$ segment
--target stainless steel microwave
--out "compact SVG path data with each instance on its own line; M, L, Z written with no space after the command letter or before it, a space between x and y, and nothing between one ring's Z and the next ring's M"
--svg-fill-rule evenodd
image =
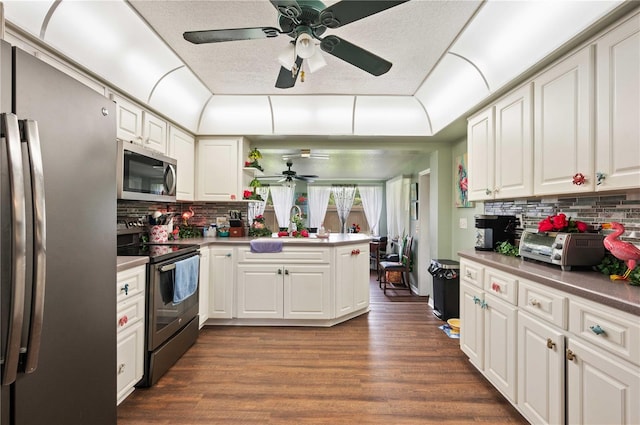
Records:
M117 169L117 191L118 199L163 202L176 202L177 161L160 153L145 148L126 141L118 140Z

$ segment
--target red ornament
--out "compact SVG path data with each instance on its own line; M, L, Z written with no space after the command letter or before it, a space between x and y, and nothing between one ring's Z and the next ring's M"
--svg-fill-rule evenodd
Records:
M583 184L586 182L586 178L582 173L578 173L573 176L573 184L578 186Z

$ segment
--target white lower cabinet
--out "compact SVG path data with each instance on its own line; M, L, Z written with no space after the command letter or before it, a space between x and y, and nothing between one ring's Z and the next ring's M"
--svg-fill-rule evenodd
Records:
M287 265L271 264L239 264L237 270L238 318L257 318L266 319L270 318L301 319L327 319L331 317L330 295L330 265L319 265L291 264Z
M209 247L200 247L199 272L199 326L201 329L209 316L209 294L210 290L209 273Z
M518 315L518 324L517 328L518 340L517 348L518 352L518 408L533 424L564 424L565 396L564 368L565 362L565 336L563 331L544 322L524 312L520 311Z
M640 424L640 324L637 316L473 262L463 258L461 262L460 309L461 327L460 348L493 385L502 392L532 424ZM517 294L517 306L507 302Z
M336 248L335 271L336 314L339 316L359 310L369 305L369 270L368 266L369 256L369 247L366 243L360 245L341 247Z
M234 311L234 288L236 277L236 272L234 260L234 248L230 247L225 247L211 246L209 249L209 286L208 319L229 319L233 317Z
M117 296L116 314L117 344L116 348L117 358L116 367L117 385L117 392L116 399L118 405L135 390L135 385L143 376L144 368L145 296L146 266L142 265L117 273Z

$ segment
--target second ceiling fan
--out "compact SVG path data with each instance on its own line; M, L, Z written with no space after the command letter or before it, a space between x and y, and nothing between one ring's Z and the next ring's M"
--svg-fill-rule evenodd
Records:
M184 32L183 36L187 41L197 44L268 38L274 38L283 33L292 38L293 50L291 57L291 65L281 67L276 83L276 88L290 88L294 86L303 64L303 60L307 60L310 64L316 60L318 54L315 43L318 42L321 50L353 65L375 76L384 75L393 65L388 61L335 35L322 36L328 28L335 29L409 1L407 0L343 0L327 8L320 0L269 0L278 11L280 28L268 27L217 29Z

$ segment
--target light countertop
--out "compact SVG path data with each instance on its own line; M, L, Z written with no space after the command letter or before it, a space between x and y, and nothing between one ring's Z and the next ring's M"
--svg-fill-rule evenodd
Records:
M581 270L563 271L559 266L526 260L519 257L512 257L489 251L470 251L459 251L459 256L533 281L572 294L640 316L640 286L634 286L622 281L611 281L608 276L592 270Z

